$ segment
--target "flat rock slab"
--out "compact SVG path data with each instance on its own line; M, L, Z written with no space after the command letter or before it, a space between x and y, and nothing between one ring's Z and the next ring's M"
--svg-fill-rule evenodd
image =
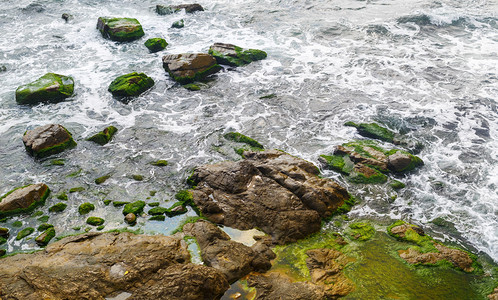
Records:
M208 76L221 70L221 67L217 63L215 58L208 54L201 53L197 54L188 53L186 54L174 54L163 56L163 66L164 68L174 80L182 84L192 83L192 82L205 79Z
M321 219L332 215L336 210L347 202L350 196L346 189L331 180L318 177L319 170L311 163L277 150L271 150L260 152L244 152L245 160L235 162L227 161L212 165L207 165L196 168L191 178L197 185L193 192L193 200L207 218L216 223L243 230L258 228L271 236L274 243L282 244L295 241L320 230Z
M66 149L76 146L76 143L69 132L62 125L56 124L49 124L26 131L23 137L23 142L28 153L38 158L44 157L64 151Z
M232 66L242 66L250 63L254 61L261 60L267 57L267 53L261 50L253 49L247 49L247 50L232 44L214 43L210 48L208 53L214 56L219 64L227 65Z
M35 81L19 87L16 91L16 102L19 104L36 104L42 102L54 102L61 101L73 95L74 87L74 81L72 77L51 73L47 73Z
M213 268L191 264L189 253L180 240L171 237L135 235L131 233L89 233L84 235L69 237L48 246L45 250L32 254L21 254L1 259L2 270L0 274L0 298L5 299L23 299L27 300L52 299L102 299L126 292L132 295L128 299L218 299L229 286L224 276Z
M123 42L128 42L136 40L140 38L145 35L142 27L138 20L133 18L122 18L100 17L97 24L97 28L101 33L103 37L114 41Z
M38 183L19 188L12 191L3 196L0 200L0 217L7 215L12 215L31 211L37 206L43 204L47 197L50 191L47 185L42 183Z

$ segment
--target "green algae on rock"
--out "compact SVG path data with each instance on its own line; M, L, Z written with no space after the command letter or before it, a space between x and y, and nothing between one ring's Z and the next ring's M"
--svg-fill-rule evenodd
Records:
M20 240L26 237L27 236L31 235L35 230L35 229L31 227L28 227L23 229L17 234L16 239L16 240Z
M103 183L112 176L109 174L106 175L102 176L98 178L96 178L94 182L97 184L99 184L99 185Z
M49 212L61 212L65 210L67 206L67 204L65 203L59 202L61 203L58 203L49 208Z
M230 44L218 43L214 43L210 48L208 52L211 55L215 57L218 64L233 66L242 66L250 63L254 61L265 59L267 57L267 53L261 50L253 49L249 49L245 50L240 47Z
M54 225L46 223L44 223L40 225L39 226L37 229L38 231L42 232L48 229L49 228L54 227Z
M113 201L113 206L116 207L120 207L130 203L129 201Z
M84 191L86 189L83 187L73 187L75 188L71 188L69 191L69 193L72 193ZM61 200L63 200L62 198Z
M144 179L143 175L138 174L134 174L130 177L136 181L143 181Z
M168 161L166 160L156 160L158 161L154 161L150 163L151 165L161 167L166 166L168 165ZM153 196L155 195L150 195Z
M38 183L17 188L9 192L0 198L0 218L13 215L32 212L35 208L44 204L50 192L48 186L42 183Z
M16 102L19 104L35 104L41 102L54 102L61 101L73 95L74 87L74 81L72 77L51 73L47 73L34 82L18 87L16 91Z
M73 148L77 145L69 131L61 125L57 124L50 124L41 126L25 132L22 139L28 153L36 158L42 158L62 152L67 149Z
M136 215L138 215L143 212L143 210L146 204L144 201L134 201L136 202L129 203L124 206L123 211L123 215L128 215L126 214L132 213Z
M86 202L86 203L81 204L78 209L79 214L82 215L87 214L91 211L95 210L95 205L91 203Z
M143 73L132 72L118 77L111 83L108 89L114 96L119 97L134 97L138 96L149 89L154 85L154 80Z
M165 39L161 38L150 38L143 44L149 49L150 53L153 53L158 52L165 49L168 45L168 44Z
M392 180L389 185L395 190L403 189L405 186L406 185L402 182L397 180Z
M56 232L54 227L51 227L47 229L41 234L35 238L35 242L40 246L46 246L55 236Z
M188 83L190 84L186 84L182 85L182 87L188 90L193 91L197 91L201 90L201 88L198 84L192 83Z
M92 141L100 145L104 145L108 143L112 138L117 131L117 128L113 126L109 126L102 131L86 139L89 141Z
M242 134L238 132L230 132L224 135L225 139L240 143L243 143L260 150L264 150L264 146L255 140Z
M149 220L152 221L165 221L165 218L167 218L163 215L154 215L150 217Z
M363 123L357 124L353 122L346 122L344 125L346 126L355 127L360 135L370 138L377 139L388 142L393 143L394 139L395 133L388 129L381 126L376 123Z
M349 225L349 229L346 232L351 238L357 240L361 241L365 241L371 239L375 233L376 231L374 227L370 224L365 222L357 222Z
M97 28L101 33L103 37L114 41L123 42L127 42L135 40L141 38L145 34L143 30L141 25L137 19L131 18L119 18L99 17L97 25Z
M103 224L104 224L105 220L103 218L97 217L89 217L88 219L87 217L86 223L93 226L99 226Z
M172 25L171 27L174 28L180 29L184 27L184 21L182 18L181 20L175 21Z
M203 80L207 77L221 70L221 66L218 65L215 58L209 54L201 53L185 53L183 54L171 54L163 57L163 67L173 79L183 85L197 81Z

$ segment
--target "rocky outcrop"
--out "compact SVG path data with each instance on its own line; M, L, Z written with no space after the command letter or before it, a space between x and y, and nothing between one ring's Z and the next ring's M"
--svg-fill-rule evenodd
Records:
M208 53L215 57L218 63L220 64L232 66L242 66L250 63L254 61L261 60L267 57L267 53L261 50L253 49L244 49L233 44L215 43L210 48Z
M217 63L215 58L208 54L202 54L204 53L196 54L189 53L187 54L171 54L163 57L163 66L164 68L174 80L182 84L186 84L205 79L208 76L221 70L221 67Z
M0 218L5 216L23 213L30 212L40 205L43 205L50 192L48 186L42 183L38 183L15 189L0 198Z
M58 124L49 124L26 131L22 139L28 153L37 158L43 158L63 151L69 148L75 147L76 143L67 129Z
M86 139L90 141L94 142L100 145L104 145L108 143L112 138L117 131L117 128L113 126L109 126L102 131Z
M47 73L35 81L18 87L16 91L16 102L19 104L36 104L42 102L54 102L61 101L73 95L74 87L74 81L72 77L51 73Z
M229 236L214 224L202 220L195 223L186 224L183 228L183 234L195 237L200 248L202 258L205 264L222 272L227 278L228 282L234 282L252 271L265 272L271 267L270 259L275 257L267 257L269 248L262 243L258 243L256 247L257 251L245 245L231 240Z
M183 4L181 5L156 5L156 12L160 15L166 15L174 13L184 9L186 13L193 13L199 11L204 11L203 7L199 4Z
M114 41L123 42L128 42L133 41L140 38L145 34L143 30L141 25L137 19L131 18L121 18L99 17L97 25L97 28L101 33L103 37Z
M143 73L132 72L118 77L112 81L108 89L115 97L134 97L138 96L149 89L154 85L154 80Z
M168 44L165 39L161 38L150 38L152 39L148 39L144 44L149 50L152 53L158 52L165 49L166 48Z
M197 185L193 192L193 200L207 218L216 223L244 230L254 228L258 228L272 236L273 242L281 244L298 240L312 233L319 231L322 218L329 217L337 210L350 203L350 196L346 190L331 180L318 177L319 171L314 165L306 161L276 150L258 152L243 152L246 159L236 162L227 161L212 165L207 165L196 168L190 179L192 183Z
M162 236L146 236L127 233L90 233L66 238L50 245L43 251L32 254L21 254L1 259L2 269L0 273L0 298L5 299L23 299L27 300L50 299L103 299L125 292L130 294L129 299L218 299L229 286L224 276L214 268L190 264L190 255L179 239Z

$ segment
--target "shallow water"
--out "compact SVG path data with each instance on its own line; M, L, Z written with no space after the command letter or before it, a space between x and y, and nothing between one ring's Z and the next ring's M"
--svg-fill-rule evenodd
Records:
M60 235L76 233L72 227L85 227L85 217L77 214L77 206L84 202L92 202L98 207L93 214L106 218L105 230L123 227L121 209L103 205L103 199L160 201L165 208L172 204L175 192L186 187L184 181L194 166L238 157L224 146L223 132L238 131L258 140L268 148L277 148L316 163L319 155L332 152L334 146L359 137L352 128L342 126L345 121L377 121L426 146L421 154L426 166L414 174L400 179L408 184L393 203L384 189L353 186L331 171L324 174L342 182L363 201L350 214L361 216L401 218L430 227L429 221L441 217L453 223L463 241L498 261L498 190L497 94L498 4L493 1L409 1L261 1L199 1L207 11L190 15L183 13L159 17L154 11L157 1L23 0L4 0L0 12L0 65L6 65L7 72L1 72L0 113L0 194L27 183L45 182L55 194L73 187L84 187L85 191L69 194L68 209L60 214L47 213L48 207L60 201L52 197L42 210ZM176 85L162 69L161 58L165 53L204 52L215 42L225 42L266 51L269 58L240 68L222 71L203 91L191 92ZM61 73L75 78L75 96L64 102L30 107L16 105L13 93L18 86L35 80L46 72ZM37 162L26 154L20 139L25 130L48 123L60 123L72 132L78 143L77 148ZM103 39L95 27L99 16L136 17L143 26L147 36L138 41L122 44ZM133 71L144 72L156 81L154 89L126 104L116 101L106 89L115 77ZM21 220L24 227L40 224L34 217L17 217L5 223L13 232L7 250L36 248L33 241L13 242L18 229L12 227L12 221ZM150 222L140 217L137 227L147 232L170 233L185 216L162 222ZM109 125L115 125L119 130L112 142L102 148L83 139ZM165 51L150 55L142 43L150 37L163 37L170 43ZM152 167L148 162L165 158L171 165L162 168ZM94 179L110 173L113 177L100 186L94 184ZM184 29L172 29L170 24L182 18L186 21ZM50 165L54 158L65 158L65 166ZM62 12L74 15L74 19L67 23L61 19ZM144 175L145 181L133 181L132 174ZM269 99L259 99L269 93L277 96ZM443 237L452 238L452 234L443 232Z

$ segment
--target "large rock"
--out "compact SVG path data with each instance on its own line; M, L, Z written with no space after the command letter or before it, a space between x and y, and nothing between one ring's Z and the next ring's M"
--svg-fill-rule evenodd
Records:
M33 210L37 207L44 204L46 199L50 192L48 186L42 183L38 183L15 189L0 198L0 218L9 215L24 213L29 212Z
M35 157L40 158L46 157L63 151L69 148L76 146L76 143L73 139L71 134L62 125L56 124L50 124L38 127L31 130L26 131L22 139L26 149L29 153Z
M242 66L250 63L254 61L261 60L267 57L267 53L261 50L253 49L248 49L246 50L233 44L215 43L210 48L208 53L214 56L219 64L234 66Z
M213 224L206 221L197 221L199 222L186 224L183 228L184 234L195 237L200 248L202 258L205 264L222 272L227 278L229 282L234 282L246 275L253 270L258 271L265 271L271 267L270 259L260 254L266 251L261 249L257 252L245 245L231 240L229 236L219 228ZM257 244L259 249L264 244Z
M208 54L199 53L201 54L171 54L163 57L163 66L164 68L174 80L182 84L185 84L204 79L208 76L221 70L221 68L217 63L215 58Z
M207 218L216 223L244 230L254 228L258 228L272 236L273 242L281 244L298 240L312 233L319 231L322 218L329 217L337 210L345 205L351 199L347 191L332 180L320 178L318 168L312 164L306 161L276 150L259 152L244 152L245 160L235 162L227 161L212 165L207 165L196 168L190 180L197 185L193 192L193 200Z
M156 5L156 12L160 15L166 15L174 13L184 9L186 13L193 13L199 11L204 11L203 7L199 4L183 4L181 5Z
M121 18L99 17L97 25L97 28L101 33L103 37L114 41L127 42L135 40L141 38L145 34L143 30L141 25L137 19L131 18Z
M0 273L0 298L5 299L22 299L26 300L53 299L102 299L115 296L125 292L131 294L128 299L218 299L229 286L224 276L215 269L189 263L190 255L179 239L162 236L146 236L127 233L89 233L84 235L69 237L50 245L43 251L32 254L21 254L1 259L2 269Z
M73 95L74 87L74 83L73 78L66 76L53 73L47 73L35 81L17 88L16 93L16 102L19 104L35 104L41 102L55 102L63 100Z
M149 89L154 85L154 80L143 73L132 72L118 77L112 81L108 89L114 96L119 97L133 97L138 96Z

